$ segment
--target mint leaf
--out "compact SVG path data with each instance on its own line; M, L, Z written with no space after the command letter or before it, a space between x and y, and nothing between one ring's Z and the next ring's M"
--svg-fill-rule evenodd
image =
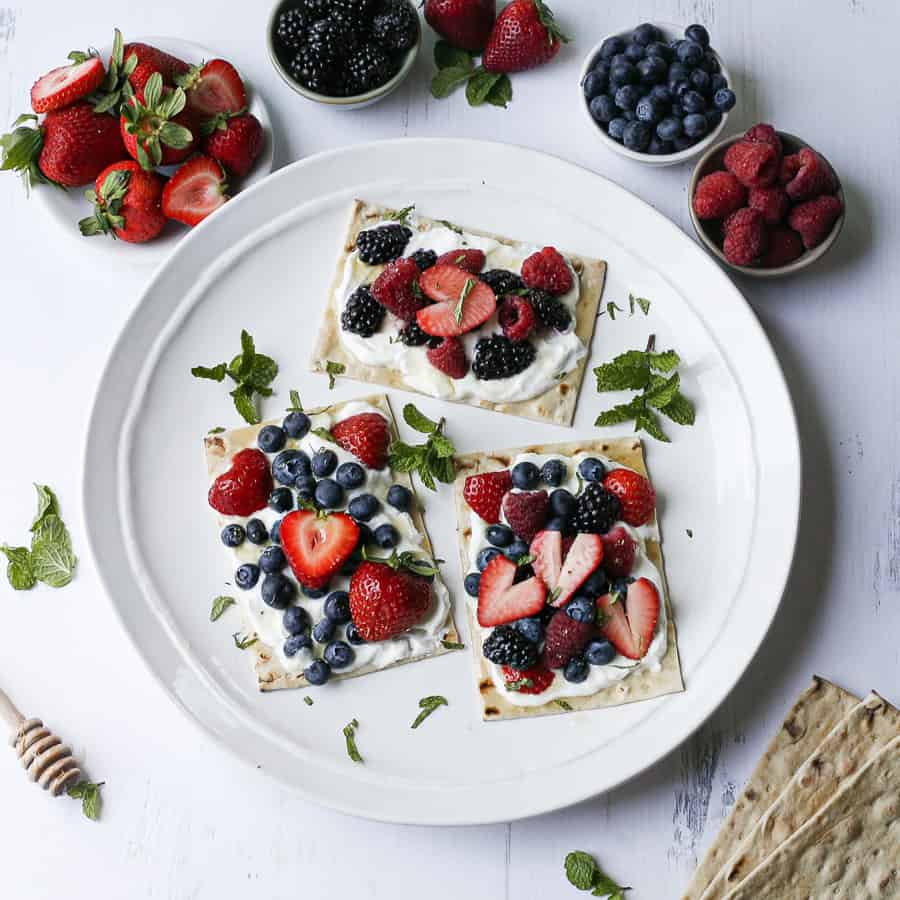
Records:
M321 439L333 443L337 443L333 435L327 428L321 427L318 427L311 429L311 433L317 435Z
M393 441L389 449L388 464L393 470L401 472L416 472L424 486L431 490L436 490L436 482L449 483L453 481L455 476L455 468L452 457L455 453L455 446L442 432L444 421L435 422L425 416L412 404L406 404L403 413L406 422L417 431L428 435L424 444L410 445L400 441Z
M596 863L592 856L582 851L573 851L566 856L564 865L567 879L574 887L580 890L588 890L592 888L595 874L598 870Z
M326 365L326 372L329 378L329 390L334 389L337 375L343 374L346 368L344 364L331 360L327 360Z
M413 403L407 403L403 409L403 418L410 427L419 432L426 434L431 434L439 428L438 423L432 420L419 411Z
M486 102L492 105L504 108L505 109L513 97L512 83L508 75L504 74L498 79L489 92L486 98Z
M444 459L452 457L455 453L455 445L447 438L441 434L434 434L432 437L431 446L438 458Z
M11 587L15 590L29 590L37 583L33 571L29 549L25 547L11 547L4 544L0 546L0 551L7 557L8 563L6 573Z
M434 60L438 69L456 68L465 69L471 69L473 65L473 61L472 54L465 50L454 47L446 41L439 40L435 43L434 50Z
M655 370L665 373L673 371L680 363L680 356L672 349L661 352L649 352L646 354L650 367Z
M454 315L457 325L461 326L464 313L464 305L467 298L476 285L477 281L473 278L468 278L464 284L461 290L458 301L454 310Z
M384 211L384 218L406 224L409 216L415 208L415 203L396 210L389 209Z
M191 369L191 373L194 377L212 380L218 382L222 382L225 378L227 367L225 363L221 363L213 367L196 366Z
M594 368L594 372L597 378L597 390L601 392L628 389L640 390L647 386L650 380L650 372L647 355L641 351L628 351L617 356L610 362Z
M217 426L210 429L207 434L210 435L215 435L223 433L226 429L221 426Z
M257 643L258 639L257 637L248 635L242 635L238 632L232 634L234 643L237 649L244 650Z
M637 304L640 309L645 316L649 313L649 310L651 305L651 301L645 298L641 297L632 297L634 296L629 294L630 300L633 298L633 302Z
M415 730L426 719L440 706L445 706L449 704L445 697L438 695L423 697L419 702L420 711L410 727Z
M610 319L614 321L616 312L622 312L622 310L617 304L611 301L606 304L606 312L610 317ZM599 314L602 315L603 311Z
M35 483L35 487L38 497L38 509L31 526L32 533L37 529L44 518L49 515L59 515L59 508L58 501L52 489L48 486Z
M600 413L597 417L594 424L598 427L605 427L615 425L635 418L643 408L643 403L638 400L634 400L628 403L616 405L610 409Z
M311 696L305 695L303 699L305 704L309 706L312 706L314 702Z
M31 566L35 578L51 587L59 588L69 584L72 579L77 558L65 544L61 543L39 542L31 552Z
M502 76L498 73L492 73L480 69L476 71L468 82L466 88L466 94L469 105L476 107L482 105L486 100L490 93Z
M680 382L679 374L676 372L666 380L656 375L645 393L645 400L647 404L653 407L660 408L667 406L679 392Z
M690 400L679 391L668 404L660 408L660 412L678 424L683 425L693 425L695 420L695 412L694 407Z
M470 68L466 68L455 66L441 69L433 78L431 84L431 95L437 99L443 99L449 96L457 86L471 77L472 72Z
M211 610L210 617L211 622L217 621L228 608L237 602L231 596L219 596L214 599Z
M566 711L571 711L574 709L569 702L563 699L559 698L554 700L554 703L561 708Z
M363 763L364 761L357 747L355 739L355 731L359 724L355 718L343 728L342 732L345 738L347 753L351 760L358 763Z
M454 642L444 639L442 639L440 643L445 649L449 650L453 650L464 649L464 644L458 642Z
M81 781L67 788L68 797L82 800L82 809L84 816L93 821L98 820L102 809L102 801L100 791L105 783L94 783L87 781Z
M246 377L244 383L254 388L261 393L265 391L278 374L278 365L272 358L262 354L255 354L249 374Z
M670 442L670 440L663 431L656 415L651 409L645 407L635 418L635 431L643 430L652 437L662 442Z
M253 425L257 424L262 420L256 408L253 398L253 388L243 385L238 385L231 393L236 411L248 424Z

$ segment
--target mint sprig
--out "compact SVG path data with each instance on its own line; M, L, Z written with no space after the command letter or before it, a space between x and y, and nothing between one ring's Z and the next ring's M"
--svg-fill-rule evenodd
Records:
M355 732L359 725L358 721L354 717L342 730L345 740L347 753L351 760L358 763L363 763L364 761L357 747L355 739Z
M475 66L473 53L454 47L444 41L437 41L434 48L434 60L438 70L432 79L431 88L432 96L438 99L446 98L462 84L466 83L466 95L469 105L476 107L486 104L505 108L512 98L512 84L508 75L487 71L481 66Z
M411 445L401 441L395 441L390 445L388 463L391 468L403 472L416 472L424 485L431 490L436 490L436 481L451 483L455 475L453 456L455 452L455 445L443 434L444 418L436 423L420 412L413 403L405 404L403 412L404 419L411 428L428 436L424 444Z
M74 799L80 799L82 803L82 811L86 818L95 821L99 819L102 807L101 789L105 782L95 783L83 780L67 788L67 795Z
M592 896L609 898L607 900L624 900L624 893L631 889L619 885L601 870L592 856L584 851L573 851L566 855L564 866L567 879L576 888L583 891L591 891Z
M438 695L434 695L421 698L418 703L420 711L411 725L411 729L417 729L438 707L450 705L445 697Z
M326 360L326 370L329 380L329 390L334 389L336 382L336 376L344 373L347 367L342 363L331 360Z

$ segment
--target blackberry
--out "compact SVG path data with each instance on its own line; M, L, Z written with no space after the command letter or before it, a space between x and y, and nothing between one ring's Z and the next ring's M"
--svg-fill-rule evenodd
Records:
M513 342L503 335L495 335L487 338L477 340L472 368L476 378L483 380L490 380L511 377L525 370L534 361L536 353L534 346L528 340Z
M303 45L289 64L289 73L292 78L314 92L327 95L333 95L336 78L336 69L333 64L318 57L314 51L307 45Z
M526 286L519 275L511 271L502 269L493 269L488 271L480 273L479 278L491 288L497 297L522 289Z
M331 0L299 0L298 7L309 19L313 21L324 18L328 15L330 8Z
M568 308L556 297L547 292L535 289L529 292L528 297L542 325L560 332L568 330L572 321L572 316Z
M412 235L412 231L408 227L398 224L388 224L372 229L362 231L357 235L356 244L360 258L365 264L374 265L384 263L397 258L401 255Z
M511 625L503 625L496 627L483 644L483 656L497 665L505 665L521 670L530 668L536 664L538 655L537 645L530 641Z
M322 62L329 65L337 65L343 63L355 45L355 35L346 25L329 18L316 21L307 31L307 46L314 56Z
M430 347L437 347L443 339L431 336L424 332L415 320L407 324L399 331L398 336L399 341L405 345L415 347L427 345Z
M616 496L605 489L598 482L593 482L586 485L582 493L578 496L576 510L573 522L576 531L582 533L606 533L613 524L619 518L620 510L620 501Z
M379 329L385 314L385 309L372 295L367 286L361 286L355 290L349 298L341 315L341 323L343 330L365 337L370 337Z
M308 17L301 9L295 8L287 10L279 15L275 35L276 40L283 49L294 51L299 50L305 39L305 33L310 21Z
M412 253L411 257L421 272L435 265L438 257L436 252L432 250L420 249Z
M391 79L397 70L397 65L383 49L374 43L366 43L353 52L346 62L347 84L351 94L365 93L381 86Z
M392 3L381 13L375 16L372 23L372 35L375 41L389 51L399 52L407 50L416 44L418 32L418 17L406 0L400 2Z
M371 16L373 4L372 0L330 0L330 18L339 22L358 33L364 30L369 23Z

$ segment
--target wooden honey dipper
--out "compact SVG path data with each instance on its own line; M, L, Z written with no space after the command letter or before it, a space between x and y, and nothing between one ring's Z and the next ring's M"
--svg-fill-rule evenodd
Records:
M17 709L5 693L0 689L0 719L6 722L11 730L9 742L16 752L30 780L49 790L53 796L57 796L80 778L81 773L71 753L71 749L44 726L42 720L35 718L26 719Z

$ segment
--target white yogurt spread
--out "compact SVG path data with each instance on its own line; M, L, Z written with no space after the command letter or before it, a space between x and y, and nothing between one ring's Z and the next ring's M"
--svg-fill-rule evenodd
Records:
M473 398L494 402L512 402L530 399L548 391L587 354L587 348L574 331L576 308L580 294L580 280L573 270L573 288L557 298L572 312L572 323L566 333L548 329L529 337L536 351L535 359L522 373L505 379L479 380L470 370L463 379L452 379L431 365L426 356L424 347L409 347L395 339L404 323L388 311L379 331L368 338L340 329L340 339L347 350L364 364L391 368L402 373L408 386L423 393L443 399L464 400ZM423 231L417 218L412 214L407 221L414 234L403 252L406 257L421 249L434 250L438 255L463 248L484 250L486 256L485 271L500 268L519 273L525 259L540 248L535 246L511 247L495 240L465 232L459 233L441 224L435 224ZM371 283L379 271L363 263L354 249L346 261L343 278L333 299L339 318L348 298L359 286ZM495 312L481 327L462 336L468 359L472 361L477 340L501 332ZM384 221L367 226L372 229L388 222Z

